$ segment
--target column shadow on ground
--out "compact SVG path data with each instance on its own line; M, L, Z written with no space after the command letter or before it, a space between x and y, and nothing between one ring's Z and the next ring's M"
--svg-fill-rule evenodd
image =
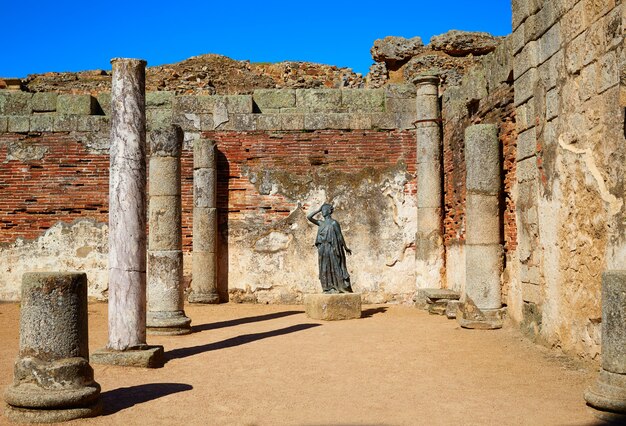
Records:
M375 307L377 308L372 308L363 310L361 314L361 318L368 318L380 313L384 313L389 309L386 307Z
M232 320L223 321L192 326L191 329L192 333L234 326L244 324L251 323L280 318L292 315L304 313L304 311L300 311L290 310L291 311L286 311L254 316L234 319Z
M101 400L104 406L102 416L110 415L131 407L135 405L150 401L168 395L193 389L191 385L180 383L151 383L134 386L121 388L101 393Z
M173 359L184 358L206 352L228 348L238 346L260 340L271 337L279 336L320 326L320 324L299 324L271 331L243 335L208 344L171 350L165 353L165 358L167 362Z

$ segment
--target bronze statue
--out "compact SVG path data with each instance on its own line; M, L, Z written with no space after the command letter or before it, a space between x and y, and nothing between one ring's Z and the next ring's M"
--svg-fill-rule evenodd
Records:
M346 253L350 255L353 253L347 246L343 237L339 223L330 216L334 210L332 204L323 204L320 208L307 215L307 219L319 227L315 243L318 250L319 259L319 277L322 287L324 293L332 294L335 293L352 293L349 274L346 267ZM313 217L321 212L324 219L319 221Z

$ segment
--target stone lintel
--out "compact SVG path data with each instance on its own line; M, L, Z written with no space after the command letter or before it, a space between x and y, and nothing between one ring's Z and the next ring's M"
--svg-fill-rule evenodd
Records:
M356 319L361 317L361 293L319 294L308 294L304 295L304 299L305 311L308 317L312 319L323 320L327 321L338 320Z
M90 362L96 364L113 365L129 367L154 368L159 368L164 366L164 350L163 346L157 345L143 345L137 348L121 351L113 350L106 348L100 349L91 354L90 358Z

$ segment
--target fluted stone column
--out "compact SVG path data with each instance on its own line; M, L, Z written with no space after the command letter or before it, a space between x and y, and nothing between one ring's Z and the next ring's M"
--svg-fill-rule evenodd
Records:
M147 347L146 342L146 176L145 61L136 59L116 59L111 60L113 68L111 98L111 133L109 199L109 291L108 312L109 338L107 349L92 354L92 361L98 363L152 367L162 364L163 347Z
M601 325L602 341L602 367L596 384L585 392L585 398L588 404L596 409L596 415L605 420L614 421L618 424L626 423L626 270L618 270L614 271L606 271L602 278L602 321Z
M465 246L466 258L466 281L462 299L469 297L480 311L487 316L486 320L500 320L495 312L501 308L501 277L503 265L503 248L501 244L500 220L501 164L497 125L485 124L469 126L465 132L466 194L466 242ZM500 328L502 323L498 322L497 326L488 328ZM492 316L489 311L495 311Z
M419 75L413 81L417 88L416 102L417 106L416 118L417 166L417 224L416 247L416 283L418 288L442 288L442 273L444 262L443 231L442 224L442 208L443 204L442 193L442 146L438 92L439 77L434 75Z
M194 144L194 183L193 234L192 275L191 292L188 297L188 302L195 303L214 304L219 303L219 297L217 291L217 220L216 191L217 183L215 149L215 142L207 139L197 139Z
M20 309L20 339L19 352L14 371L14 382L6 391L5 398L8 405L6 414L9 419L20 422L57 422L98 415L101 411L100 398L100 385L94 381L93 370L89 364L87 298L87 278L85 273L50 273L25 273L22 282L22 295Z
M180 161L183 139L182 129L176 125L165 128L156 129L149 133L150 150L149 173L149 231L147 275L147 330L149 334L181 335L189 333L191 320L185 315L182 282L183 269L182 250L181 197L181 182Z

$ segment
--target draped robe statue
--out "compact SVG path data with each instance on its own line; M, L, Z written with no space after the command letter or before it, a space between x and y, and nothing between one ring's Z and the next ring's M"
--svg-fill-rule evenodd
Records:
M339 223L331 217L333 210L333 206L329 204L323 204L320 208L307 215L307 219L319 227L315 243L318 251L319 271L319 278L324 293L352 293L349 274L346 267L346 253L352 255L351 251L347 246L343 237ZM313 217L321 212L324 219L319 221Z

